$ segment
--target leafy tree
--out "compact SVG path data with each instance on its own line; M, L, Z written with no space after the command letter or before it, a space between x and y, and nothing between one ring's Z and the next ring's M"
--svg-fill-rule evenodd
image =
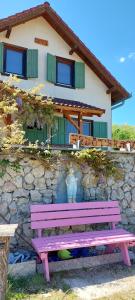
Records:
M135 140L135 126L131 126L127 124L119 125L114 124L112 128L112 133L113 139L118 140Z

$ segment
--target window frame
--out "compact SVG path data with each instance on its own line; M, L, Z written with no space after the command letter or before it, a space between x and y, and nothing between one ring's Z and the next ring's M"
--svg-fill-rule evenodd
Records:
M56 83L55 85L67 88L75 89L75 61L68 59L62 57L56 56ZM60 83L57 81L58 77L58 64L59 62L65 64L70 65L71 67L70 80L71 84L67 85L69 84Z
M13 74L17 76L18 78L27 79L27 74L26 76L27 72L27 48L25 48L23 47L10 44L4 43L4 55L3 60L4 58L3 69L3 73L1 74L5 75L10 76L10 74ZM23 53L22 54L22 67L23 71L22 75L14 72L15 73L10 73L7 71L6 70L6 58L7 54L6 54L8 49L11 50L19 52Z

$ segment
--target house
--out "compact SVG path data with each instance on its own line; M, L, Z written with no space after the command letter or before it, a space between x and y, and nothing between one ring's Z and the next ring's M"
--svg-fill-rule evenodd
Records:
M51 144L69 144L69 133L73 133L78 132L86 135L90 135L97 137L111 138L112 128L112 123L111 106L116 104L130 97L130 95L126 90L111 74L94 55L83 43L60 17L53 9L47 1L45 3L9 17L0 20L0 80L5 80L10 73L15 74L22 79L18 85L23 89L28 89L41 83L46 84L41 93L54 98L53 100L57 107L56 113L55 124L52 135ZM37 129L35 124L34 128L25 128L27 137L33 142L38 139L40 142L46 140L46 128Z

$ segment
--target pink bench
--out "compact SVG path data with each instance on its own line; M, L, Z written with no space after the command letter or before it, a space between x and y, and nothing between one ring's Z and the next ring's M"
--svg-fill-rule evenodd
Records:
M131 242L135 241L135 236L127 231L120 228L116 228L115 226L121 219L119 206L117 201L108 201L104 202L92 202L72 203L60 204L38 205L31 205L31 228L37 231L38 238L32 239L32 243L35 249L42 260L47 281L50 281L48 258L48 252L60 250L65 249L70 249L84 247L89 247L101 245L109 245L109 247L119 247L121 251L124 263L130 267L131 264L128 251L128 247ZM47 229L57 227L72 226L76 225L89 224L100 224L103 223L109 223L111 228L107 230L93 231L89 231L77 233L73 233L50 236L43 236L42 233L43 229Z

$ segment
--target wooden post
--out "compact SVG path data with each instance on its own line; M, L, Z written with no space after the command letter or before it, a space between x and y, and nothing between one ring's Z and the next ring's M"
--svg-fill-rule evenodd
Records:
M80 112L78 115L78 128L79 126L78 134L82 134L82 114Z
M6 298L7 281L8 267L8 259L9 245L10 237L14 236L15 231L18 225L16 224L11 224L7 225L8 224L4 225L0 225L0 300L5 300Z

